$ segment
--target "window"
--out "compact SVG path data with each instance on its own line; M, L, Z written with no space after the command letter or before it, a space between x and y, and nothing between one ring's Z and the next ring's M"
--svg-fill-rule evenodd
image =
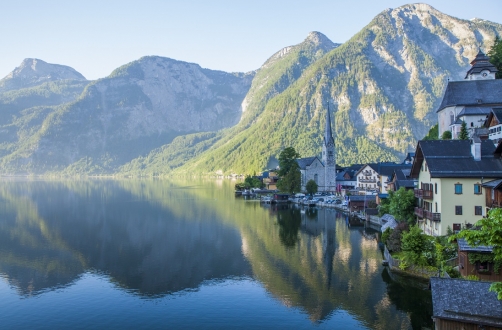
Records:
M481 184L474 184L474 192L475 194L479 194L483 193L481 191Z
M435 204L435 212L437 213L438 212L437 201Z
M462 207L461 205L457 205L456 207L455 205L455 215L462 215Z
M435 190L435 194L437 194L437 183L434 184Z
M457 183L456 185L455 183L455 194L462 194L462 184Z
M316 183L317 185L318 181L318 176L316 173L314 176L314 180Z
M482 206L475 206L475 215L482 215Z

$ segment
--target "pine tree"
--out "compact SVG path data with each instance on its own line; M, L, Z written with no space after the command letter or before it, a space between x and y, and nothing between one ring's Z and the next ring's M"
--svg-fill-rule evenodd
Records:
M496 74L496 79L501 79L502 77L502 39L501 39L497 36L491 49L490 50L487 54L490 58L490 62L497 67L498 71Z
M462 140L466 140L469 139L469 133L468 135L467 125L465 121L463 121L461 127L460 133L459 134L458 139Z

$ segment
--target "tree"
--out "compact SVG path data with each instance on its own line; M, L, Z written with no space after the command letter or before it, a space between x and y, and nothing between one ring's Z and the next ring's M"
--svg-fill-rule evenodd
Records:
M301 189L301 175L298 163L297 163L296 159L300 157L300 156L293 147L289 147L282 150L279 156L279 169L278 173L280 178L277 184L277 186L280 191L292 193L299 192Z
M469 139L469 133L468 135L467 125L465 121L463 121L461 125L461 129L458 138L461 140L465 140Z
M432 126L429 131L427 135L422 139L424 140L438 140L439 138L439 131L438 124Z
M502 40L497 36L491 49L490 50L487 54L490 58L490 62L494 65L495 65L498 70L496 74L496 79L501 79L502 77Z
M306 189L309 194L313 194L317 192L318 191L318 187L317 183L313 180L312 179L308 181L306 185Z
M410 226L414 224L416 220L414 212L416 201L413 190L407 190L402 186L398 191L394 192L390 197L389 210L391 215L393 215L396 220L401 221L406 221Z
M279 168L278 175L280 176L284 176L293 168L298 166L296 159L300 157L300 156L293 147L289 147L282 150L279 156Z
M263 187L263 184L261 180L256 177L253 177L248 175L248 176L245 177L244 184L245 188L249 189L250 188L259 188Z
M475 227L477 229L465 229L457 234L450 237L450 240L457 238L464 238L470 246L490 246L493 248L492 253L493 253L495 262L502 262L502 209L496 208L489 211L487 218L484 218L476 222ZM495 282L490 286L490 291L496 292L499 300L502 300L502 282Z
M447 130L449 131L444 131L441 137L442 140L448 140L452 139L452 135L451 131Z
M427 262L424 252L430 250L429 241L426 236L418 226L415 225L410 227L410 228L407 232L403 232L401 240L401 248L404 253L405 251L405 259L411 264L419 265L424 266Z

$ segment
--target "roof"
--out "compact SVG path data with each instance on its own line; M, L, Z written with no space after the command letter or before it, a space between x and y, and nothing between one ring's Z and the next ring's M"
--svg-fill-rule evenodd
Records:
M481 160L475 160L471 153L471 140L423 140L418 142L416 151L416 155L410 176L413 178L418 178L424 158L426 162L432 178L458 178L462 177L469 178L502 178L502 163L499 157L494 156L495 146L491 140L486 140L480 141L481 156Z
M498 180L493 180L482 184L483 187L487 187L495 189L496 188L502 183L502 179L496 179Z
M457 116L458 119L458 117L467 116L474 116L472 115L480 116L484 116L489 115L493 108L489 107L469 106L465 106L460 112Z
M486 252L490 253L493 252L493 247L489 246L480 246L482 245L477 246L473 246L469 245L465 239L461 238L457 240L459 251L474 252Z
M401 187L410 188L415 188L417 180L410 177L411 169L411 164L408 168L396 169L393 174L392 177L393 179L395 176L395 190L397 190Z
M485 122L485 126L488 126L490 123L493 117L495 117L499 125L500 124L502 123L502 108L492 108L490 112L487 116L487 118Z
M386 222L381 226L381 232L383 232L388 228L394 229L397 225L398 224L397 222L393 216L389 214L385 214L380 218L382 222Z
M366 202L371 201L376 201L376 196L374 195L352 195L350 196L349 197L349 201L353 202L357 202L366 201Z
M441 104L436 112L439 112L447 107L454 106L475 106L479 107L488 106L502 106L502 79L489 79L485 80L475 80L453 81L448 82Z
M306 168L306 166L310 166L314 161L315 159L319 159L318 158L314 156L315 157L309 157L296 159L297 162L301 170L305 170Z
M337 172L336 180L337 182L342 181L357 181L357 179L355 175L356 174L356 170L344 170L338 173ZM348 179L344 178L345 174L348 174L350 177L350 179Z
M475 58L470 64L473 66L468 70L466 75L465 78L467 78L470 74L474 74L482 72L483 70L487 70L491 72L498 72L497 68L491 63L489 62L490 58L484 54L480 49L479 51Z
M433 310L433 318L438 318L470 323L494 326L502 326L502 303L497 299L497 295L493 292L489 292L490 282L476 281L471 281L460 279L456 279L431 277L430 280L432 294Z
M382 162L378 163L368 163L364 165L357 171L356 175L360 173L367 165L380 175L384 175L388 176L392 175L394 169L399 168L406 168L406 167L410 168L412 164L397 164L393 162Z

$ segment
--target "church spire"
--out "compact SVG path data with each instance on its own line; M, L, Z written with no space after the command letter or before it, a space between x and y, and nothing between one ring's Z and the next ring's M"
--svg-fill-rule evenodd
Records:
M332 134L331 123L330 113L329 106L329 101L328 103L328 109L326 115L325 133L324 138L324 145L327 146L331 141L331 144L334 144L334 139Z

